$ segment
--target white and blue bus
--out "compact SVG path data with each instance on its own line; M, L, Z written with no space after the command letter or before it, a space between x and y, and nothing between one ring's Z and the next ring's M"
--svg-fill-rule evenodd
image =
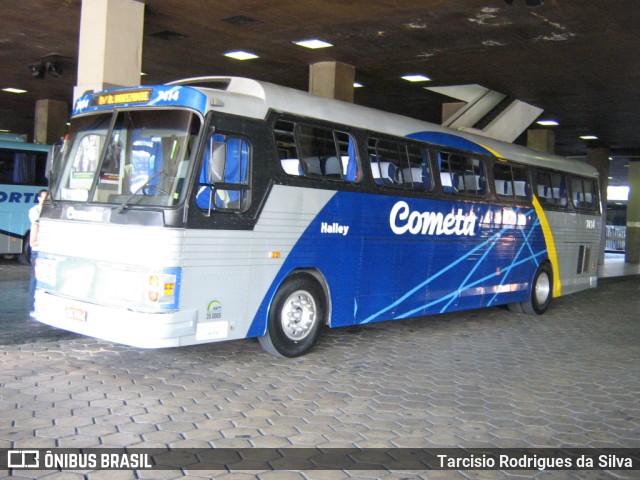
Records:
M45 175L48 157L51 147L47 145L27 143L21 136L12 134L0 134L0 255L9 256L17 256L20 263L28 264L30 257L29 237L31 225L28 215L29 209L38 203L37 193L47 186L47 179Z
M63 148L62 164L41 219L34 317L41 322L102 339L144 348L167 347L257 337L267 352L288 357L303 355L313 346L324 326L338 327L500 305L522 312L542 314L554 297L596 286L601 222L597 172L589 165L420 121L241 77L202 77L167 84L89 93L77 100L69 136Z

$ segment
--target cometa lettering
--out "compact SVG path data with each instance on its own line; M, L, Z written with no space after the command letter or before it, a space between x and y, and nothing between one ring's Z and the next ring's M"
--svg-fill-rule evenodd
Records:
M399 201L391 209L389 220L391 230L398 235L409 233L415 235L445 235L474 236L477 218L473 212L466 213L460 208L456 212L452 211L446 215L440 212L426 212L411 211L410 207L406 201Z

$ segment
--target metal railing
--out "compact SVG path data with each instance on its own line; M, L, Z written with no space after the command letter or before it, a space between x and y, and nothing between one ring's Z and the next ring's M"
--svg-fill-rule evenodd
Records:
M606 225L606 251L625 251L626 226L622 226Z

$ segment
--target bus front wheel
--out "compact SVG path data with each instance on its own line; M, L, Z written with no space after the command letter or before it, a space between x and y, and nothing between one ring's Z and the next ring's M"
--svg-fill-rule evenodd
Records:
M549 263L541 264L536 272L532 284L528 300L515 304L509 305L510 310L517 312L521 312L529 314L543 314L547 309L552 299L553 285L553 277L551 268Z
M31 258L30 235L28 231L23 240L23 248L21 253L17 257L18 262L22 265L30 265Z
M258 339L264 350L273 355L292 358L300 356L306 353L313 347L321 332L325 319L327 310L325 294L323 288L313 276L304 272L298 272L287 278L277 291L269 311L267 330L265 335Z

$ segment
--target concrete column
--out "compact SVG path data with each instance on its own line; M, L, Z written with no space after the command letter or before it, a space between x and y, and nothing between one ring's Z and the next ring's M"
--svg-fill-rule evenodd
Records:
M131 86L140 84L144 16L144 3L132 0L83 0L82 5L80 30L77 85L74 90L74 100L88 90L96 91L119 86Z
M527 144L528 148L539 151L550 153L555 153L555 144L556 140L555 135L555 131L548 129L532 129L527 131Z
M67 102L48 99L36 101L34 132L34 142L44 144L59 144L62 138L66 134L67 128L66 124L69 118L69 106Z
M603 211L602 214L601 245L599 255L599 265L604 265L605 250L606 242L606 234L607 210L606 212L609 168L609 163L610 149L603 147L597 147L595 148L588 148L586 152L586 162L595 167L599 171L600 194L601 202Z
M355 80L355 67L341 62L329 61L327 62L320 62L310 65L309 78L309 92L313 94L328 98L332 98L353 103L354 99L354 89L353 84Z
M630 189L627 207L627 220L625 261L629 263L640 263L640 161L631 161L629 164L629 170L628 177Z

